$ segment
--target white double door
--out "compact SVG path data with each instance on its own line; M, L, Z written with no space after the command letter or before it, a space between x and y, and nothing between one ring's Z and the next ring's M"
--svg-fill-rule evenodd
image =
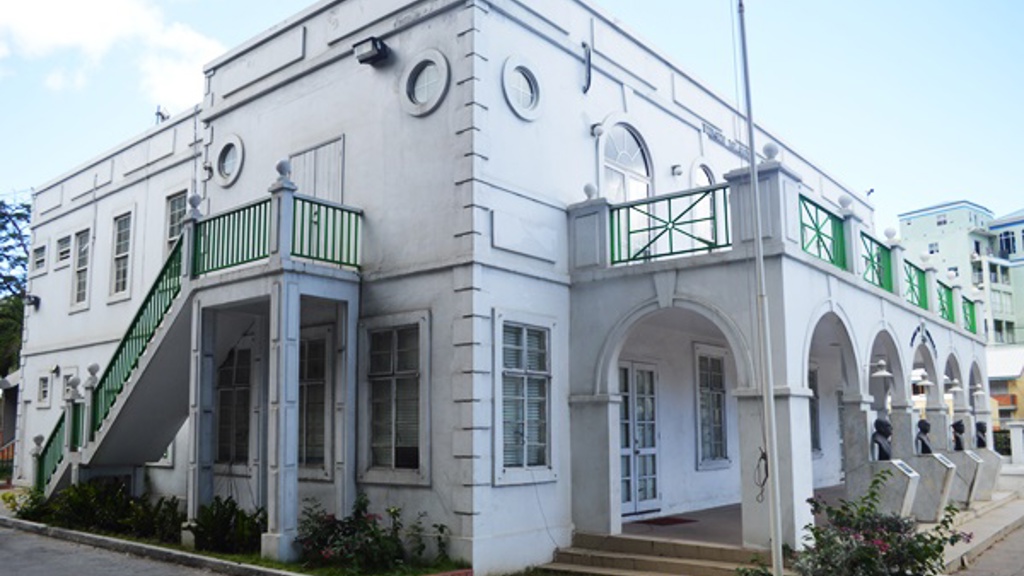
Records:
M623 515L639 514L658 509L660 505L658 481L658 424L656 414L656 371L653 365L631 362L619 365L619 379L622 397L620 413L621 509Z

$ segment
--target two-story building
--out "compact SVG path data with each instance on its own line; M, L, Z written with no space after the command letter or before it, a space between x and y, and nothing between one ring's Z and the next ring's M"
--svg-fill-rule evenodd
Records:
M209 64L202 103L35 189L30 290L38 305L27 309L15 481L50 491L91 476L121 475L186 500L190 516L217 494L270 511L263 554L290 560L302 499L313 498L344 516L361 490L378 507L393 505L451 527L453 553L485 575L545 562L577 532L617 534L630 522L729 504L741 506L743 544L765 548L769 539L768 505L756 483L766 439L758 366L771 368L777 425L782 540L797 548L812 517L805 502L816 488L836 485L870 458L866 444L874 418L890 417L896 427L894 451L913 450L912 384L931 382L930 407L952 393L958 418L988 420L987 406L972 407L986 380L984 340L976 328L982 309L965 289L872 230L872 205L762 126L756 129L760 213L755 213L743 114L583 0L323 0ZM761 219L770 332L759 338L754 237Z

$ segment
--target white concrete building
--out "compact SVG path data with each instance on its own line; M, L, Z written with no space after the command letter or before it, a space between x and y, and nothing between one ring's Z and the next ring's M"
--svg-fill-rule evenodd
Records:
M1024 340L1024 291L1018 287L1024 286L1024 210L996 219L990 210L969 201L957 201L923 208L899 215L901 239L909 254L926 255L943 276L958 281L986 302L984 328L989 345L1011 344Z
M617 534L627 522L727 504L742 506L742 542L762 549L769 544L768 509L753 481L763 446L761 396L755 380L756 336L752 199L739 112L582 0L324 0L209 64L203 103L36 189L30 292L40 304L26 313L16 481L52 490L86 476L121 474L147 478L156 492L183 496L191 514L217 494L268 507L270 527L262 543L267 556L290 559L301 499L312 496L344 515L360 490L377 506L394 505L452 527L452 551L484 575L544 563L577 532ZM934 269L872 233L872 206L760 127L755 147L771 144L759 168L778 432L784 542L799 547L810 516L806 498L867 465L871 422L888 414L896 427L893 455L912 454L911 373L936 384L929 395L939 449L949 445L942 394L952 393L958 417L989 419L986 406L972 413L973 391L985 392L984 340L976 334L977 305L958 284L941 284ZM280 158L291 158L291 174L272 171Z

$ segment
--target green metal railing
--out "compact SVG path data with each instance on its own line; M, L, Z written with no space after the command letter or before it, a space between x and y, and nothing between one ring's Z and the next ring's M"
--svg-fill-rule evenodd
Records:
M889 292L893 292L894 284L891 249L868 235L862 232L861 239L865 269L862 277L868 282Z
M64 445L66 430L64 413L62 412L53 431L47 439L37 457L37 472L35 480L35 486L37 490L44 491L50 480L56 471L64 456Z
M729 220L728 185L718 185L673 194L619 204L610 208L611 264L641 261L695 253L706 253L731 247Z
M905 297L911 304L915 305L924 310L928 310L928 295L925 287L926 283L926 279L924 270L908 261L904 261Z
M973 334L977 334L977 323L975 302L965 297L962 300L964 328Z
M843 226L843 220L808 198L801 196L799 204L801 231L801 244L804 251L818 258L830 263L843 270L847 270L846 253L846 242Z
M939 316L950 322L955 322L955 314L952 288L944 284L941 281L937 283L937 301L939 309Z
M195 226L193 248L192 277L265 258L269 255L269 240L271 200L267 199L199 222Z
M325 203L314 199L295 196L292 232L292 255L347 266L358 267L359 239L361 216L359 211Z
M143 302L93 391L91 422L90 431L94 435L108 414L112 405L128 380L139 360L181 288L182 260L182 239L179 238Z

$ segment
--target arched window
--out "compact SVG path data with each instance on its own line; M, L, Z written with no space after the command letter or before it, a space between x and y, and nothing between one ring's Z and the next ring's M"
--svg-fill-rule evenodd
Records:
M645 198L651 195L650 165L647 153L637 134L630 128L623 124L615 124L607 134L604 151L605 178L604 195L610 202L615 203Z
M701 188L711 186L716 182L712 170L705 164L701 164L694 173L692 187L695 188Z

